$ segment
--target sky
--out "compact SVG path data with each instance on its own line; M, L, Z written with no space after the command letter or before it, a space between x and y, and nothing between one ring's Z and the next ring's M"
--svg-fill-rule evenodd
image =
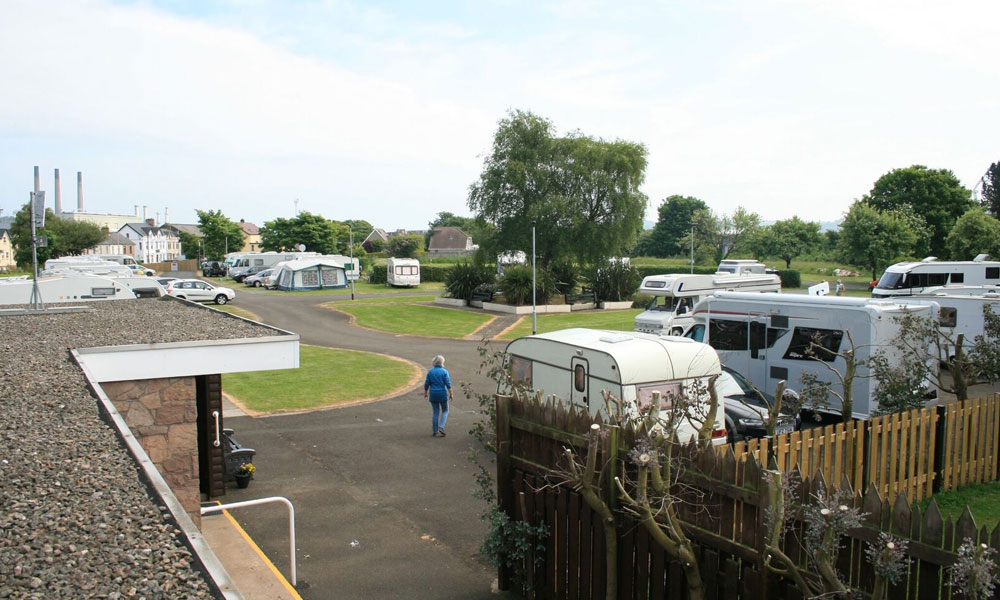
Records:
M131 214L138 203L179 223L196 223L195 209L220 209L226 216L259 224L305 210L336 220L363 219L385 229L423 229L441 210L468 216L467 189L478 178L499 120L511 110L527 110L550 120L558 132L643 143L649 154L643 190L650 221L664 197L675 194L699 197L720 214L742 206L771 221L792 216L828 222L838 219L884 172L916 164L951 170L967 188L974 188L991 163L1000 160L1000 36L995 35L1000 3L994 1L852 0L637 1L497 0L428 2L324 0L0 0L0 216L10 215L29 199L34 165L41 167L42 190L52 190L53 169L60 168L64 211L76 209L76 172L83 172L85 212Z

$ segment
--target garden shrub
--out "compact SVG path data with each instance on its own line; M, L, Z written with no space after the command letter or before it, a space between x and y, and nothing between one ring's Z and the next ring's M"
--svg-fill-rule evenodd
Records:
M570 259L563 259L551 264L550 271L553 277L556 289L559 294L571 294L575 288L580 274L579 269Z
M797 288L801 287L801 276L799 270L779 270L777 273L781 281L781 288Z
M618 261L598 267L591 279L592 285L597 301L608 301L615 302L629 299L639 288L642 278L636 268Z
M499 287L508 303L512 305L521 305L530 304L532 300L532 269L526 266L514 265L506 268L504 274L498 281ZM537 283L535 290L537 304L547 303L548 299L553 296L556 290L553 278L549 272L538 268L536 277Z
M495 275L489 268L466 262L460 262L451 267L445 275L445 286L450 295L454 298L469 300L475 290L484 284L492 284L495 280Z

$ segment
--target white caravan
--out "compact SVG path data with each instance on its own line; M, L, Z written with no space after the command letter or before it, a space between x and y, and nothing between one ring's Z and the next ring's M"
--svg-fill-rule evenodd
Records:
M44 269L39 272L40 277L52 277L64 275L83 274L111 278L132 290L137 298L154 298L164 295L163 288L156 279L133 272L132 265L125 265L109 260L105 260L82 257L65 257L46 261Z
M82 301L124 299L136 299L135 293L116 279L80 273L39 277L38 282L42 303L58 303ZM0 278L0 305L21 305L30 304L33 286L32 280L18 278L9 280Z
M420 264L418 260L410 258L389 258L387 262L386 286L409 287L419 286L420 282Z
M989 286L971 286L949 285L927 289L922 294L903 297L893 297L895 301L908 304L931 303L939 306L939 319L940 327L954 338L959 334L964 334L963 346L968 349L973 345L976 337L985 334L984 308L988 306L994 314L1000 315L1000 288Z
M714 416L707 415L710 402L707 391L708 378L721 372L718 356L709 346L679 337L662 337L646 334L574 328L520 338L510 343L506 350L513 386L548 396L554 395L574 406L585 408L592 414L603 414L606 409L602 392L606 391L623 402L627 410L635 411L637 403L649 405L654 391L659 391L666 400L681 394L694 394L698 395L680 419L675 419L678 439L685 443L694 437L706 416L714 421L712 438L714 444L724 444L726 440L723 398Z
M928 288L952 284L958 284L976 286L1000 285L1000 261L987 261L988 255L982 254L971 261L939 261L934 257L928 257L919 262L909 262L897 263L888 267L882 275L872 293L874 297L906 296L920 294Z
M764 274L734 275L717 273L713 275L689 274L657 275L644 277L638 293L653 295L653 300L644 312L635 317L634 331L649 333L679 335L692 324L691 310L695 304L719 291L766 292L780 292L781 285L780 278L774 274Z
M280 262L294 260L301 258L320 256L315 252L265 252L261 253L245 253L235 258L228 271L228 276L235 280L240 281L246 276L274 267Z
M794 294L767 295L747 293L721 292L697 304L693 310L695 322L685 333L685 337L710 344L718 353L722 363L743 375L762 391L773 394L779 381L785 380L789 388L800 387L803 373L814 373L818 380L838 386L840 382L827 366L844 374L846 363L841 354L853 344L857 361L865 361L878 350L884 351L891 362L898 357L898 348L893 344L899 335L898 317L905 313L934 318L938 313L938 306L933 302L905 304L893 301L831 296L810 296ZM876 384L869 376L867 368L861 366L853 383L853 417L865 419L878 408L872 397ZM824 412L840 413L840 401L831 395ZM812 353L807 352L813 342L821 347Z

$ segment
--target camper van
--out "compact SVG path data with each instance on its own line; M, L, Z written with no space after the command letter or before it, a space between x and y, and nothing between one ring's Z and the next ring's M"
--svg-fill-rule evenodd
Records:
M707 390L708 378L721 372L718 356L709 346L685 338L574 328L520 338L510 343L506 350L512 385L548 396L555 395L573 406L584 408L593 414L604 414L605 406L602 392L606 391L634 410L638 403L650 403L653 391L659 391L665 399L683 393L699 393L698 404L676 427L679 441L686 442L695 436L701 425L702 416L710 405ZM714 416L713 444L726 443L724 406L720 404Z
M38 284L42 303L58 303L84 301L126 299L136 299L135 293L116 279L81 273L72 273L38 278ZM21 305L30 303L33 287L33 280L17 278L12 280L0 279L0 305Z
M247 276L275 266L281 262L295 260L301 258L320 256L315 252L265 252L261 253L245 253L235 258L228 271L228 276L239 283Z
M893 264L887 268L872 291L874 297L906 296L920 294L928 288L952 284L979 286L1000 285L1000 261L988 261L989 255L981 254L971 261L939 261L934 257L928 257L918 262L906 262Z
M693 306L705 298L719 291L766 292L780 292L781 283L779 277L773 274L765 274L735 275L717 273L712 275L687 274L655 275L644 278L638 292L653 296L653 300L644 312L635 317L635 331L649 333L679 335L692 324L691 313Z
M387 262L386 285L400 287L414 287L420 285L420 264L418 260L410 258L389 258Z
M742 275L774 273L774 271L767 268L764 264L752 259L722 259L717 268L716 274Z
M804 373L814 373L820 381L838 385L839 381L828 367L844 374L846 363L841 354L853 344L857 361L865 361L878 350L885 351L890 361L899 356L894 341L899 335L898 317L905 312L934 319L938 313L938 306L932 301L906 304L885 300L828 296L811 296L787 294L774 295L728 292L720 292L699 302L693 309L694 324L685 332L685 337L711 345L717 352L722 363L745 376L754 386L767 393L773 393L778 382L784 380L789 387L799 386ZM876 382L867 376L867 368L861 367L853 384L853 416L863 420L878 408L872 398ZM839 413L841 409L839 400L831 395L828 405L820 410ZM812 343L818 343L823 350L807 353Z

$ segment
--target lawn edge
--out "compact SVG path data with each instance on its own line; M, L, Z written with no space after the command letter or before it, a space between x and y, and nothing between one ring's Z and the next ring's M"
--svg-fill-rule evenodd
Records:
M409 337L431 339L460 340L465 340L466 336L455 337L443 336L436 336L417 334L399 333L358 325L356 316L344 310L331 306L326 306L329 302L319 303L319 307L343 314L348 317L350 325L369 331L397 337ZM393 304L405 304L417 306L428 306L432 308L443 310L456 310L447 307L435 306L431 304L420 302L399 302ZM497 317L493 315L492 319L474 331L478 331L487 324Z

